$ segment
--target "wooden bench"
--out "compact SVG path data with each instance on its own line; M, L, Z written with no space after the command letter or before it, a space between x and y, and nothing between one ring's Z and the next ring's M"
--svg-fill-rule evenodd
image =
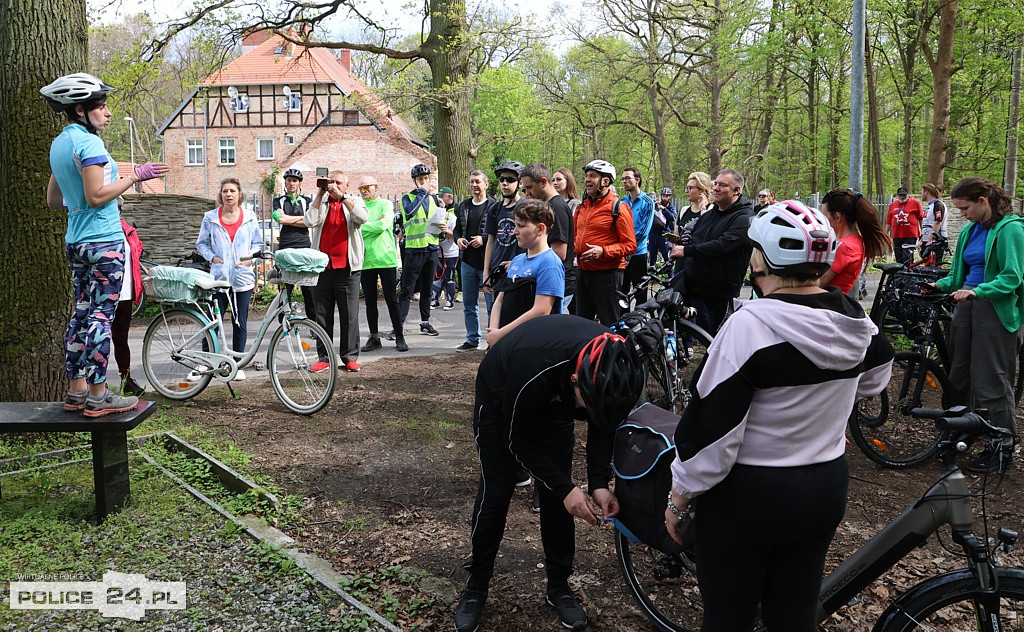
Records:
M62 402L0 402L0 432L21 433L56 432L90 432L92 436L93 467L97 517L97 522L102 523L108 515L119 512L130 498L130 486L128 464L127 432L136 427L156 410L153 402L141 400L137 408L127 412L94 419L80 414L64 412Z

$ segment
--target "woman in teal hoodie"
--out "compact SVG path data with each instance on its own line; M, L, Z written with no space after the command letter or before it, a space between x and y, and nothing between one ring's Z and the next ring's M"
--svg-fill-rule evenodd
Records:
M958 182L951 191L952 202L970 222L959 235L950 275L934 283L937 289L951 294L959 303L954 312L951 329L952 366L949 373L957 403L988 409L993 425L1015 430L1014 416L1015 404L1012 384L1021 337L1021 326L1024 319L1024 219L1017 215L1003 189L992 182L980 177L967 177ZM987 450L964 468L976 472L1004 471L1011 465L1012 441L1005 440L1001 450Z

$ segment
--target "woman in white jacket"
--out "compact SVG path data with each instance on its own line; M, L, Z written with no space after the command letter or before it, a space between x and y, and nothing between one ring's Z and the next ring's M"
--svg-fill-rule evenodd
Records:
M264 248L262 233L256 215L240 206L245 199L238 178L225 178L221 183L217 199L220 206L204 214L196 249L211 263L211 273L218 279L230 282L234 300L232 348L238 352L244 351L246 343L248 308L255 286L255 274L252 260L240 261L244 257L248 257ZM216 297L222 313L227 310L228 296L221 292ZM244 375L240 370L236 379L244 379Z

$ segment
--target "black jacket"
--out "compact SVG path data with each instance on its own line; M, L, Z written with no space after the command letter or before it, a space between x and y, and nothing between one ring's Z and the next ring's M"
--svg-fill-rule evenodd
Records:
M748 268L752 246L747 236L750 220L753 215L752 203L742 195L733 205L723 210L715 210L704 213L696 222L692 231L691 244L685 247L685 287L688 297L728 298L738 297L742 282Z

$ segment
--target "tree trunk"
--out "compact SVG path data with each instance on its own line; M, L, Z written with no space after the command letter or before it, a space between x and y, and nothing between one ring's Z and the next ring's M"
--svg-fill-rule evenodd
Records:
M1018 168L1019 127L1022 74L1022 49L1024 49L1024 36L1018 36L1017 45L1013 53L1011 87L1006 154L1004 172L1004 188L1009 197L1015 197Z
M885 191L879 128L879 112L877 102L877 90L873 65L871 41L866 27L865 34L866 41L865 46L865 71L867 87L868 105L868 137L871 156L870 167L875 179L874 183L875 193L881 194ZM870 195L872 187L868 187Z
M948 131L950 116L951 79L954 72L953 51L959 0L949 0L940 8L940 14L938 48L933 68L933 88L934 100L933 119L928 161L928 181L934 184L941 190L943 186L944 171L948 144Z
M423 46L424 55L431 69L433 88L437 101L434 105L435 138L439 185L452 187L459 198L468 194L468 180L474 162L472 154L470 132L472 126L468 95L469 60L468 31L465 0L430 0L431 33Z
M818 75L818 61L813 56L810 60L807 83L807 94L808 134L808 156L810 163L809 188L809 195L818 191L818 170L817 147L818 120L817 115L818 105L817 101ZM817 46L816 40L812 45Z
M719 47L717 43L711 43L709 54L710 75L709 79L710 89L710 116L708 130L709 173L713 178L722 170L721 136L721 105L722 85L720 71ZM715 0L714 16L715 24L713 31L717 33L723 13L720 0Z
M49 401L61 399L66 388L64 337L71 306L70 272L64 256L64 238L67 222L65 210L49 210L44 197L50 175L48 147L63 127L63 119L54 114L37 91L61 75L85 70L87 45L86 3L76 0L8 0L0 4L0 40L7 42L0 50L0 116L0 129L5 137L0 145L0 252L5 253L5 269L0 278L0 362L0 401Z
M664 123L664 113L663 106L658 103L657 87L654 82L647 89L652 115L655 134L654 140L659 164L662 187L672 187L672 179L670 159Z
M759 188L766 186L765 169L774 122L775 112L778 106L781 89L781 80L777 82L776 77L776 67L778 60L772 56L766 58L765 97L762 106L763 118L760 130L756 153L757 159L755 163L757 167L756 174ZM771 38L778 25L778 17L782 9L781 0L773 0L770 20L767 31L767 37Z

